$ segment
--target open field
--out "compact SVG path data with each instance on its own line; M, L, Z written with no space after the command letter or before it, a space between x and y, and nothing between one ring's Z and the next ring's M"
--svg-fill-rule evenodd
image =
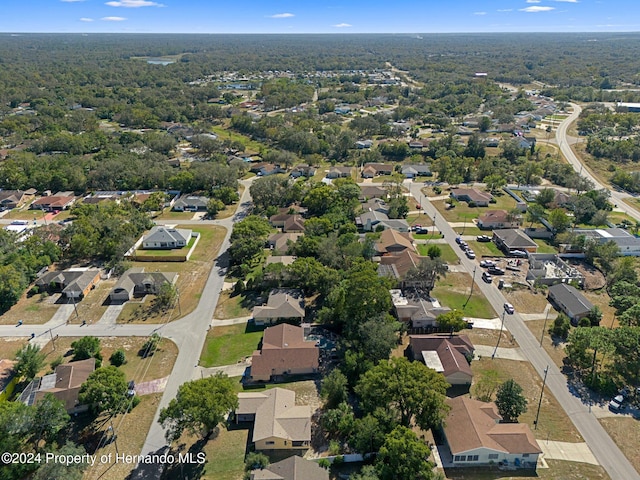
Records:
M215 327L209 330L201 356L200 361L200 365L204 367L210 367L234 364L239 361L252 354L258 347L263 335L264 328L246 324L240 324L236 325Z
M83 320L90 324L99 321L106 310L107 306L107 301L109 293L116 283L116 279L111 279L102 281L97 284L95 289L90 292L84 299L76 305L77 317L74 312L69 318L69 324L81 324Z
M426 244L417 244L417 250L420 256L428 256L428 251L431 246L435 245L440 249L441 253L440 258L447 263L452 264L459 264L459 259L452 247L448 244L434 243L430 244L428 243Z
M462 235L471 235L476 236L486 234L486 231L480 229L473 224L468 222L466 226L458 226L452 228L457 234Z
M487 207L469 207L466 202L456 202L454 208L447 208L448 206L444 200L437 200L430 202L448 222L464 222L465 220L470 223L488 210L504 210L509 211L515 208L516 202L510 195L503 194L494 196L496 203L492 203Z
M8 337L0 339L0 359L8 359L13 360L17 351L21 348L28 343L28 337Z
M202 477L191 477L215 480L242 480L244 469L244 458L250 438L251 430L244 428L237 428L234 424L229 430L221 426L217 437L208 441L202 450L206 453L207 462L204 467L204 471Z
M11 309L0 316L0 324L7 325L16 325L21 319L25 325L32 324L43 324L50 320L59 308L59 305L55 303L59 298L61 294L48 295L44 294L28 295L28 289Z
M186 315L195 309L198 303L208 276L213 265L226 231L223 227L213 226L200 226L194 230L201 234L200 240L190 260L186 262L131 262L131 267L143 267L147 270L155 270L167 272L175 272L179 274L176 286L179 292L180 313L176 310L173 315ZM152 295L146 295L144 303L134 302L127 303L117 320L120 323L158 323L166 319L167 312L162 311L154 311L153 306ZM172 315L172 319L178 318Z
M194 216L194 212L183 212L173 211L169 208L167 208L159 215L155 218L158 220L172 221L173 220L177 221L184 220L191 220Z
M546 254L557 254L558 250L553 246L543 239L534 239L534 241L538 246L537 253Z
M499 348L516 348L519 346L512 334L505 329L504 328L501 334L500 330L483 329L479 328L461 330L459 333L467 335L474 345L486 345L495 347L498 343L500 337Z
M542 337L542 345L546 352L557 367L562 368L564 364L563 360L565 356L564 349L564 343L555 343L548 333L548 329L553 325L553 319L548 320L545 328L545 321L544 320L534 320L526 321L525 324L531 332L538 340ZM543 326L545 331L543 338L542 336Z
M438 299L441 304L450 308L461 310L467 317L486 318L495 318L497 315L482 293L475 287L473 293L470 297L471 283L471 275L464 273L448 273L445 278L438 281L432 293L434 297Z
M548 303L546 299L545 293L534 293L527 288L517 288L511 289L504 289L503 294L508 301L513 304L516 310L521 313L536 313L543 314Z
M485 256L490 257L504 257L504 253L492 242L485 242L469 241L468 244L476 254L476 256L481 257Z
M571 421L550 391L545 389L540 412L538 429L534 430L533 422L535 418L542 385L542 380L533 368L530 363L496 358L492 360L491 357L484 357L471 363L471 367L474 374L474 382L478 380L485 370L494 370L498 372L499 378L502 382L512 378L523 388L523 393L528 402L528 411L519 417L519 422L528 424L539 441L545 439L569 442L583 442L582 438ZM473 385L470 392L474 393Z
M637 471L640 471L640 422L635 418L624 416L601 418L600 422L608 433Z

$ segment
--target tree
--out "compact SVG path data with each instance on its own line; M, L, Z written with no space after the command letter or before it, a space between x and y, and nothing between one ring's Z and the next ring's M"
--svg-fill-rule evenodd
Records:
M113 366L118 367L126 363L126 358L125 351L122 349L116 349L118 350L114 351L110 357L110 362Z
M570 321L567 315L563 313L559 313L555 319L551 327L549 328L548 333L553 336L557 337L563 340L566 340L570 329Z
M529 222L531 227L534 223L538 222L545 217L545 211L544 207L538 204L532 204L528 206L526 217Z
M96 414L104 412L114 415L123 411L128 404L127 392L128 386L125 375L123 371L114 366L109 366L100 368L91 373L85 382L81 386L79 394L79 400L81 404L89 405L91 410Z
M414 424L425 430L439 424L444 417L447 408L444 402L444 396L448 385L443 376L419 362L411 362L403 357L396 357L383 361L363 374L354 390L361 400L362 407L365 412L373 412L379 407L394 410L400 415L400 424L409 427Z
M433 260L433 259L441 257L442 253L442 251L440 247L436 245L432 245L428 248L427 252L427 256Z
M100 351L101 346L99 338L91 336L86 336L71 343L71 347L73 351L73 361L88 359L93 357L100 361L102 357Z
M571 220L563 209L556 208L549 213L548 218L549 221L556 233L560 233L566 230L571 224Z
M497 173L486 176L483 180L486 185L487 189L492 193L496 192L506 185L506 180L503 175Z
M430 258L426 258L421 260L417 267L412 267L405 276L404 281L404 285L411 286L421 289L428 294L434 288L436 280L442 277L446 276L447 268L446 264L439 258L432 259Z
M522 387L512 379L509 379L498 387L495 402L499 412L502 417L504 422L509 423L517 423L519 416L527 411L527 400L522 391Z
M176 287L174 284L165 281L161 285L155 299L158 307L165 310L174 305L178 297L178 292Z
M352 434L355 423L355 418L352 407L347 402L342 402L333 409L326 410L322 415L320 421L323 428L328 434L330 437L342 439L346 439Z
M535 199L536 204L544 208L548 208L554 201L556 193L554 189L550 188L543 188L538 194Z
M356 351L366 352L367 358L376 365L380 360L388 359L392 349L398 345L398 332L400 329L400 323L396 321L388 313L381 313L367 320L360 324L353 336L350 331L346 343Z
M353 432L348 441L349 445L357 452L364 454L378 451L384 442L385 435L388 431L385 432L385 428L374 415L369 414L364 417L356 420L354 425Z
M381 480L411 479L420 480L429 480L434 477L433 466L428 460L431 452L427 445L409 428L402 426L398 426L387 436L376 458L376 470Z
M47 393L34 406L35 410L31 426L32 441L36 450L40 450L40 444L43 439L46 443L50 443L55 440L58 433L67 426L70 418L66 410L64 403L56 398L51 393Z
M28 380L32 380L44 366L45 362L45 356L38 345L29 343L22 347L16 354L15 358L17 362L14 369L18 377L23 377Z
M593 215L590 223L596 227L605 226L608 224L608 218L609 212L605 210L598 210Z
M207 203L207 214L209 218L215 218L218 213L226 207L222 200L215 198L211 198Z
M359 473L349 476L350 480L379 480L376 470L375 466L371 465L366 465L362 467Z
M592 307L585 318L587 318L591 327L599 325L603 315L602 310L597 305Z
M264 454L259 452L249 452L245 458L245 472L249 472L253 470L259 469L261 470L268 466L270 462L268 457Z
M154 354L161 340L161 336L155 331L145 342L142 346L138 354L144 358L146 358Z
M480 377L474 385L474 393L477 399L484 402L490 402L493 400L493 396L500 384L499 381L499 373L495 370L487 370L482 373Z
M39 468L33 477L33 480L49 480L54 479L77 480L82 480L84 472L88 466L88 463L80 461L78 462L64 462L52 461L50 462L42 462ZM69 458L86 455L86 450L81 446L75 444L68 440L62 447L53 451L53 454Z
M321 397L325 402L325 408L334 408L339 404L346 401L348 396L347 387L348 384L346 376L338 369L334 369L330 374L323 378L321 385Z
M468 328L468 323L464 320L464 316L463 312L456 309L452 310L452 311L438 315L436 318L436 322L439 328L444 331L448 331L455 332Z
M194 435L200 435L206 439L213 431L219 423L223 421L227 413L237 408L238 401L232 380L220 372L214 376L184 383L179 388L176 397L170 401L169 405L160 411L159 422L166 430L167 441L173 441L179 438L185 430Z

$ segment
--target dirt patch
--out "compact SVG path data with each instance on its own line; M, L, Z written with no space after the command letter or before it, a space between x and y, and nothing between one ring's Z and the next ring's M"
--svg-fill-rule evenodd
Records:
M569 263L579 271L584 277L584 290L598 290L606 286L606 280L604 274L594 267L583 261L573 260L567 263Z
M528 289L520 288L504 290L504 294L506 299L512 304L513 304L516 310L521 313L538 313L543 314L548 303L544 294L545 293L534 293Z

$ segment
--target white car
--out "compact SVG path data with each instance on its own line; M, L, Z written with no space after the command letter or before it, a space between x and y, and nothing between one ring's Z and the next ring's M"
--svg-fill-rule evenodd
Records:
M475 259L476 257L474 250L468 249L464 251L466 255L469 259Z

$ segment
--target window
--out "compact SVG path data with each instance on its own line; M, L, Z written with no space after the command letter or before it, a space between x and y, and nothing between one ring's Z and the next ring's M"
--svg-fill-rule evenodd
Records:
M489 454L488 457L490 460L497 459L498 459L499 455L497 454Z
M522 455L524 458L529 457L529 453L526 453Z
M455 456L454 457L454 461L456 462L460 461L461 457L457 455Z
M477 455L472 455L474 456L469 455L467 458L467 461L478 461L479 456Z
M265 444L268 445L273 445L276 443L273 441L266 441Z
M466 456L464 455L460 455L462 456L455 456L454 461L466 461Z

